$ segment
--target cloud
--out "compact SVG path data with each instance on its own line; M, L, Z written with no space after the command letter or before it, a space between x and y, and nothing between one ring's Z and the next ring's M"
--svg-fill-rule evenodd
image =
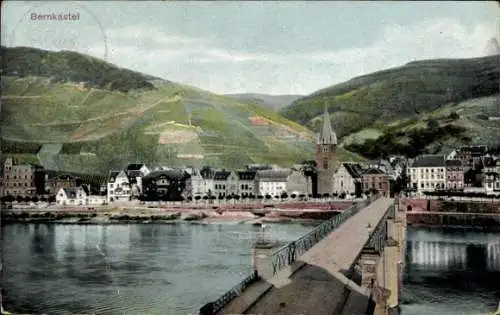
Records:
M391 67L399 66L414 60L437 58L463 58L483 56L485 52L485 47L489 40L498 35L495 31L495 26L485 23L478 23L471 27L466 27L457 20L451 19L427 20L419 24L409 26L397 25L388 25L371 44L361 47L351 47L343 49L305 52L288 54L266 53L253 53L228 49L224 48L215 36L211 38L188 37L169 33L161 29L144 25L134 26L123 29L112 29L106 31L108 49L108 61L124 67L220 93L256 92L275 94L307 94L330 85L344 81L356 76ZM85 52L102 58L103 44L88 45Z

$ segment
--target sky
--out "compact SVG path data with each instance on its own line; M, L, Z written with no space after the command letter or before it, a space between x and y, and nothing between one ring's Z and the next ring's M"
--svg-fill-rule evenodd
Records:
M411 2L271 1L262 2L226 1L213 2L177 1L76 1L72 2L58 1L37 2L7 1L2 3L2 46L28 46L51 50L73 50L104 59L119 66L219 93L307 94L354 77L383 69L402 65L410 61L433 58L464 58L485 56L488 39L500 37L500 5L494 2L438 1ZM32 14L53 14L65 13L78 14L78 20L32 20Z

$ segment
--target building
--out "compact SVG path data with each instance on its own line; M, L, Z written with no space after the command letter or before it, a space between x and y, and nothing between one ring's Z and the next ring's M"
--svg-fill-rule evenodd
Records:
M205 184L204 179L200 171L196 169L193 169L188 171L189 177L187 180L186 185L186 196L194 198L198 196L202 197L206 195L210 195L212 192L209 190L205 190Z
M183 170L169 170L165 171L154 171L143 177L143 197L147 200L155 200L178 201L184 200L187 194L186 189L190 175Z
M142 177L149 174L152 171L144 164L140 163L137 163L133 164L128 164L125 170L128 177L131 188L132 196L138 196L143 193L142 192Z
M203 182L203 191L208 195L212 195L212 194L216 195L215 193L214 182L214 178L216 171L209 167L205 167L201 169L200 174L202 176Z
M3 174L3 191L4 195L21 196L30 196L45 194L45 176L43 166L32 164L23 164L17 163L10 157L5 160Z
M292 169L287 178L286 188L287 190L287 194L290 195L294 194L298 196L303 195L307 196L312 193L312 182L309 177L304 174L302 170L294 168Z
M246 171L237 171L236 174L238 182L237 186L237 190L236 194L238 195L247 197L251 195L257 195L258 185L256 179L257 171L251 170Z
M337 137L332 128L330 118L326 105L323 116L323 124L320 132L317 137L316 148L316 158L317 180L317 193L322 194L326 193L331 194L333 190L334 183L333 182L333 177L336 171L337 165L336 157Z
M347 195L354 194L358 195L362 193L362 175L364 171L360 165L356 163L342 163L337 171L333 176L333 193L340 195L345 193Z
M483 170L483 185L487 195L500 195L500 160L495 160L492 158L486 160L485 166Z
M90 194L86 186L81 186L79 187L68 187L60 188L56 196L56 204L61 205L88 205L89 203L88 198Z
M446 177L446 189L455 191L464 189L464 168L461 160L455 159L445 159Z
M77 187L82 185L82 179L76 176L69 174L60 174L48 179L46 182L45 189L49 194L54 194L59 193L61 188L64 188Z
M390 191L390 176L379 168L368 168L367 170L363 171L362 175L362 179L363 191L366 192L371 190L375 190L383 196L385 197L389 197L391 192Z
M238 192L238 177L234 172L223 170L219 171L216 171L213 178L214 192L215 196L220 197L224 197L230 195L236 195Z
M276 196L280 196L284 193L287 193L287 186L288 178L291 172L288 170L259 170L256 176L257 186L256 195L267 196L265 195Z
M132 191L128 175L125 171L111 171L108 178L107 185L107 198L108 202L119 201L127 201L131 200L132 195Z
M433 191L441 189L444 190L446 186L446 170L445 157L440 155L422 155L415 159L409 168L410 184L412 189L422 192L427 191Z
M465 146L467 147L462 147L457 150L456 158L462 161L464 167L476 168L482 164L482 160L488 151L488 148L485 146Z

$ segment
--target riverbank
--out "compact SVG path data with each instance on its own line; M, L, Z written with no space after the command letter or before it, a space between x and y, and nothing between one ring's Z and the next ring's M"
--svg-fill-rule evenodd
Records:
M79 208L49 209L29 209L3 210L2 215L2 224L13 223L48 223L71 224L118 224L141 223L147 224L154 223L168 224L169 223L188 222L204 224L212 224L229 223L234 224L243 223L259 225L265 223L281 223L317 220L326 220L331 218L340 211L334 210L300 209L271 209L239 210L177 209L145 208L136 207L132 208L116 208L85 210Z

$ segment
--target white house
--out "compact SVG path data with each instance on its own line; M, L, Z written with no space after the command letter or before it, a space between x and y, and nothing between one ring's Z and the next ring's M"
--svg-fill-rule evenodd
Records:
M288 170L259 170L256 176L256 180L258 188L255 195L260 195L264 196L268 195L273 196L279 196L282 194L287 192L287 186L288 176L292 173Z
M129 178L125 171L111 171L108 178L107 189L107 198L108 202L119 201L127 201L131 199L132 191L130 183Z
M205 190L205 186L204 179L199 170L194 169L187 173L190 173L190 177L187 182L186 188L188 188L187 195L193 197L199 196L202 197L208 194L208 190Z
M409 168L410 184L412 188L420 192L429 191L434 191L437 189L445 189L446 185L446 170L445 157L440 155L422 155L415 159Z
M363 170L360 164L354 163L341 163L339 168L333 176L333 193L340 194L344 193L348 195L360 192L362 189L362 176Z
M213 178L214 191L214 195L218 197L221 196L225 196L235 194L239 191L237 190L238 178L234 172L222 170L223 171L216 171Z
M90 192L83 186L80 187L75 187L61 188L58 192L56 196L56 204L61 205L88 205L89 201L88 197Z
M237 180L238 181L236 194L243 196L257 195L257 184L256 179L257 171L252 170L249 170L245 171L240 171L236 172Z

